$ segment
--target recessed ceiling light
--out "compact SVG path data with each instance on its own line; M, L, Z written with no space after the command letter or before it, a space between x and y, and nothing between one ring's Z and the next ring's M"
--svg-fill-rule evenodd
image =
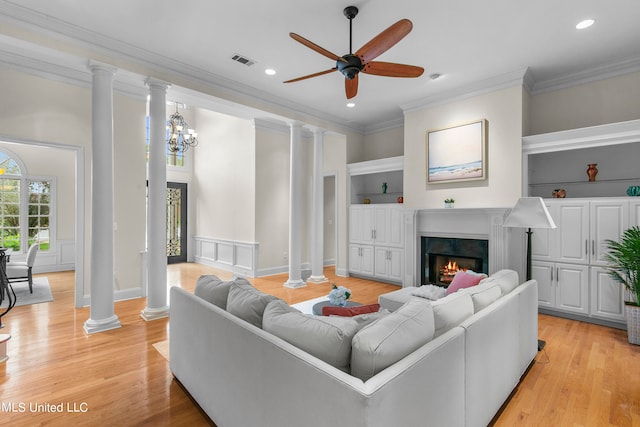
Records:
M355 107L355 103L351 102L349 103L348 103L345 105L349 108L353 108Z
M441 76L442 78L442 74L438 73L433 73L428 77L432 80L436 80L440 78Z
M269 75L271 76L276 74L276 71L273 69L267 68L269 69L265 69L265 74Z
M585 29L593 25L595 21L596 20L590 19L586 19L581 21L576 25L576 29L581 30L581 29Z

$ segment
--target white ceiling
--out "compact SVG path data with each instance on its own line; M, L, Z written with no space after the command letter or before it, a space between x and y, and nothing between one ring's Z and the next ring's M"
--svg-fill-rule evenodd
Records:
M535 92L580 81L640 70L640 2L636 0L547 0L529 1L501 0L436 2L431 0L332 0L316 1L282 0L183 1L143 0L78 1L74 0L0 0L0 16L4 21L45 36L39 40L31 36L30 40L56 49L52 39L84 48L91 47L123 63L168 66L188 80L193 75L289 109L309 112L353 128L364 130L402 118L403 110L445 97L462 95L506 76L527 74L529 88ZM346 108L343 76L337 72L291 84L282 81L335 67L334 62L291 39L288 32L295 32L338 55L348 54L349 24L342 11L348 5L355 5L361 10L353 22L353 51L399 19L408 17L413 23L413 31L376 60L423 66L426 71L422 77L415 79L390 78L361 74L355 108ZM229 59L237 53L254 60L256 64L247 67ZM578 31L574 25L586 17L597 21L589 29ZM276 76L265 76L264 68L276 69ZM433 73L443 74L437 81L428 77Z

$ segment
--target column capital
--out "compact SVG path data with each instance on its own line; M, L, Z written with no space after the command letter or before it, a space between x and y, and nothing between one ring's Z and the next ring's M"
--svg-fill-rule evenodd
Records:
M288 123L288 124L291 129L300 129L302 128L304 124L302 122L296 121L292 121Z
M151 77L149 77L145 80L145 84L150 88L157 88L162 89L166 91L167 90L171 87L171 84L165 81Z
M104 71L109 73L114 76L118 69L115 67L109 64L94 60L93 61L92 59L88 61L87 67L94 73L98 71Z
M310 127L311 132L315 135L322 135L326 133L326 129L316 127L312 127L311 129Z

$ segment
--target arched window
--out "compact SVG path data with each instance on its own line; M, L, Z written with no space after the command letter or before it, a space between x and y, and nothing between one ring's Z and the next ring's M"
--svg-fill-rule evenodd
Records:
M0 151L0 246L18 251L26 251L31 244L38 242L41 250L45 251L49 250L52 236L51 224L53 179L33 179L27 176L25 166L18 157L6 151Z

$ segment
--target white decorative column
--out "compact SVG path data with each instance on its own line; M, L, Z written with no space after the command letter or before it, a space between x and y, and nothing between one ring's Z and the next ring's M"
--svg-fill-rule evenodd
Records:
M170 85L164 82L149 78L146 82L150 90L150 102L149 106L150 122L150 136L148 170L147 247L147 306L141 311L141 317L148 321L168 317L169 309L167 302L167 264L166 241L166 152L166 92Z
M302 170L301 151L301 129L302 125L298 122L290 123L290 189L289 212L289 277L283 286L291 288L296 288L306 286L305 282L301 279L301 233L302 213L303 195L301 181Z
M88 66L92 73L92 138L91 187L92 191L91 230L90 317L84 324L84 331L89 334L119 328L121 324L114 312L114 287L115 283L114 264L114 171L113 148L113 80L116 69L109 65L91 61Z
M313 157L314 165L313 169L311 235L311 265L312 269L311 274L307 281L313 283L323 283L329 281L324 275L324 131L317 128L314 132L314 150Z

